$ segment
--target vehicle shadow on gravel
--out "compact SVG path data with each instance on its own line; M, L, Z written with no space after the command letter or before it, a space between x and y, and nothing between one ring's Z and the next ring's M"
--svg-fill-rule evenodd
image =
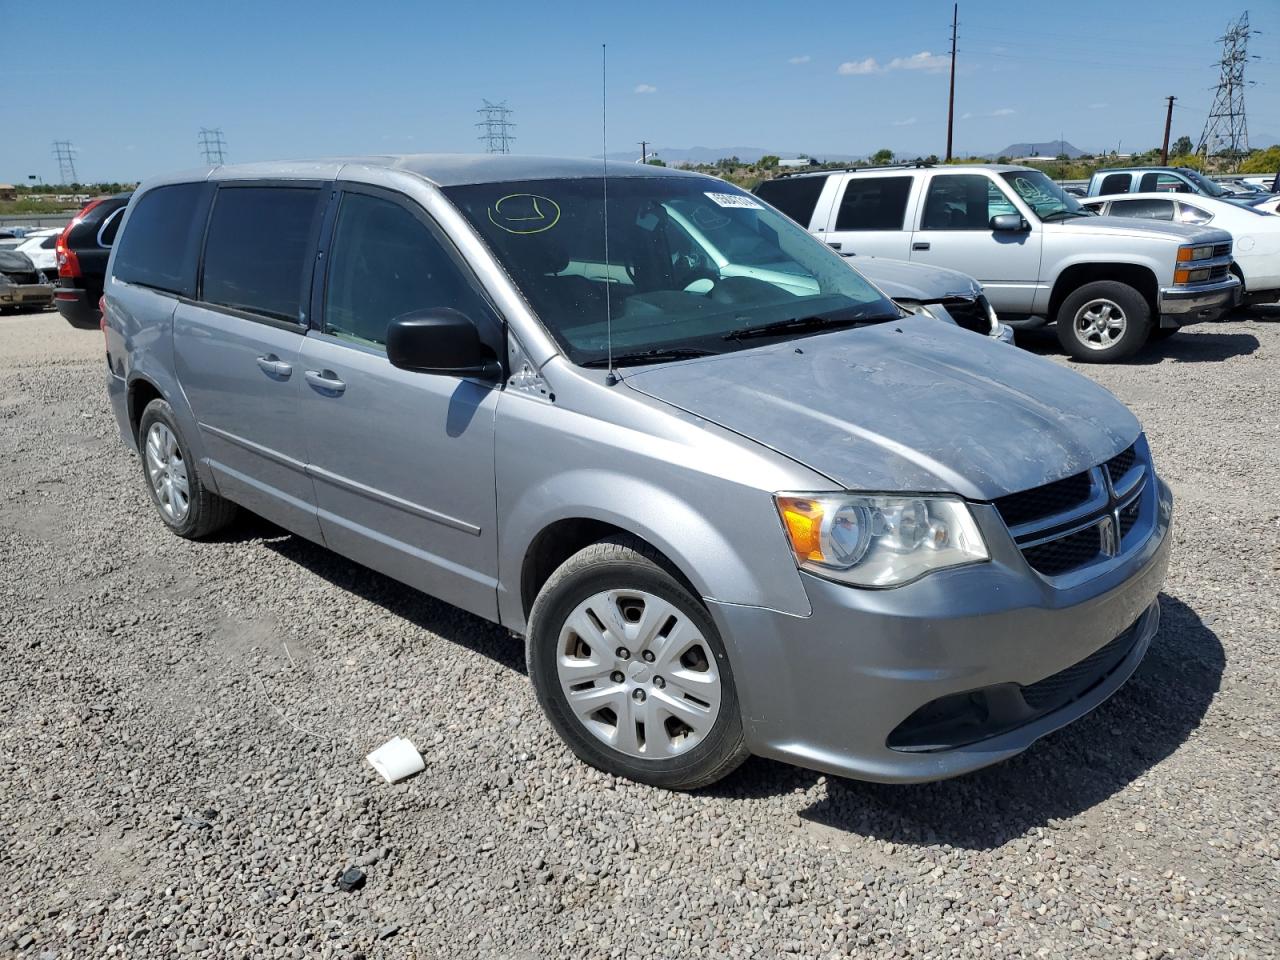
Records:
M1047 737L1013 760L952 780L920 785L883 785L828 777L825 798L800 813L819 832L827 829L909 844L945 844L968 849L992 849L1050 822L1073 817L1101 803L1175 751L1200 724L1219 686L1225 665L1225 652L1216 634L1190 608L1174 597L1162 595L1162 626L1146 658L1131 680L1092 714ZM709 791L730 799L785 793L812 785L818 774L755 758Z
M423 630L488 657L505 667L524 675L526 671L523 646L506 629L414 589L281 528L243 510L236 521L219 536L210 539L222 542L258 541L271 550L342 589L381 607L392 615L403 618Z
M1175 362L1204 362L1223 361L1234 357L1252 354L1259 348L1260 342L1253 334L1245 332L1198 332L1194 334L1183 333L1162 341L1150 342L1130 359L1123 361L1123 365L1154 365L1170 359ZM1063 351L1057 340L1055 332L1050 328L1017 332L1017 346L1039 355L1063 355Z

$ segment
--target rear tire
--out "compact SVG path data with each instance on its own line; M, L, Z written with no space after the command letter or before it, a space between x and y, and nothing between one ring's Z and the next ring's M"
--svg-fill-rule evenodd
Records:
M202 482L186 441L169 404L160 398L148 403L141 418L138 439L143 475L159 517L173 533L188 539L202 538L226 526L236 514L236 506L208 489Z
M532 607L526 650L528 670L540 704L557 733L581 760L606 772L662 788L688 790L711 784L732 772L748 757L731 669L725 649L708 611L650 546L628 536L608 538L576 553L547 580Z
M1084 285L1066 297L1057 312L1056 331L1061 346L1072 358L1084 362L1114 362L1133 356L1146 342L1152 327L1151 308L1140 292L1127 284L1116 281L1096 281Z

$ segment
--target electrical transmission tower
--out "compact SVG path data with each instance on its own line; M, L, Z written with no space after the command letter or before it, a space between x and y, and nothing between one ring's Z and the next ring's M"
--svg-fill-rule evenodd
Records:
M1235 164L1249 150L1244 98L1244 70L1248 59L1247 42L1250 35L1257 32L1250 30L1247 11L1228 26L1228 31L1220 40L1223 46L1222 56L1219 62L1220 78L1216 88L1215 97L1196 151L1206 156L1225 155Z
M478 139L485 144L485 152L507 154L511 152L510 147L515 138L510 132L516 125L508 119L513 112L506 104L505 100L496 104L483 99L484 106L476 112L483 114L484 119L476 124L482 131Z
M221 128L201 128L199 132L199 139L198 143L200 151L206 164L213 165L224 165L225 142Z
M74 160L75 149L70 141L53 141L53 153L57 160L59 168L60 182L65 185L79 182L75 167Z

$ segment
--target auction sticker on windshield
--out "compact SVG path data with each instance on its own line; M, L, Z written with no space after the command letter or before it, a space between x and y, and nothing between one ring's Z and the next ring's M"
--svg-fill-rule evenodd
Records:
M719 206L729 208L738 208L761 209L761 205L750 197L735 194L731 194L707 192L705 195Z

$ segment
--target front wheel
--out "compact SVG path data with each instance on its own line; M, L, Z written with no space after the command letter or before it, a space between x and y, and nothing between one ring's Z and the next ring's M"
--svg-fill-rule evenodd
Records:
M720 780L747 757L734 682L725 648L707 611L649 546L628 537L603 540L575 554L552 575L533 604L526 650L529 673L541 705L558 734L581 760L610 773L668 789L694 789Z
M1127 284L1116 281L1097 281L1084 285L1065 298L1058 311L1056 319L1057 336L1062 347L1074 359L1085 362L1113 362L1131 357L1146 343L1152 325L1151 308L1140 292Z

